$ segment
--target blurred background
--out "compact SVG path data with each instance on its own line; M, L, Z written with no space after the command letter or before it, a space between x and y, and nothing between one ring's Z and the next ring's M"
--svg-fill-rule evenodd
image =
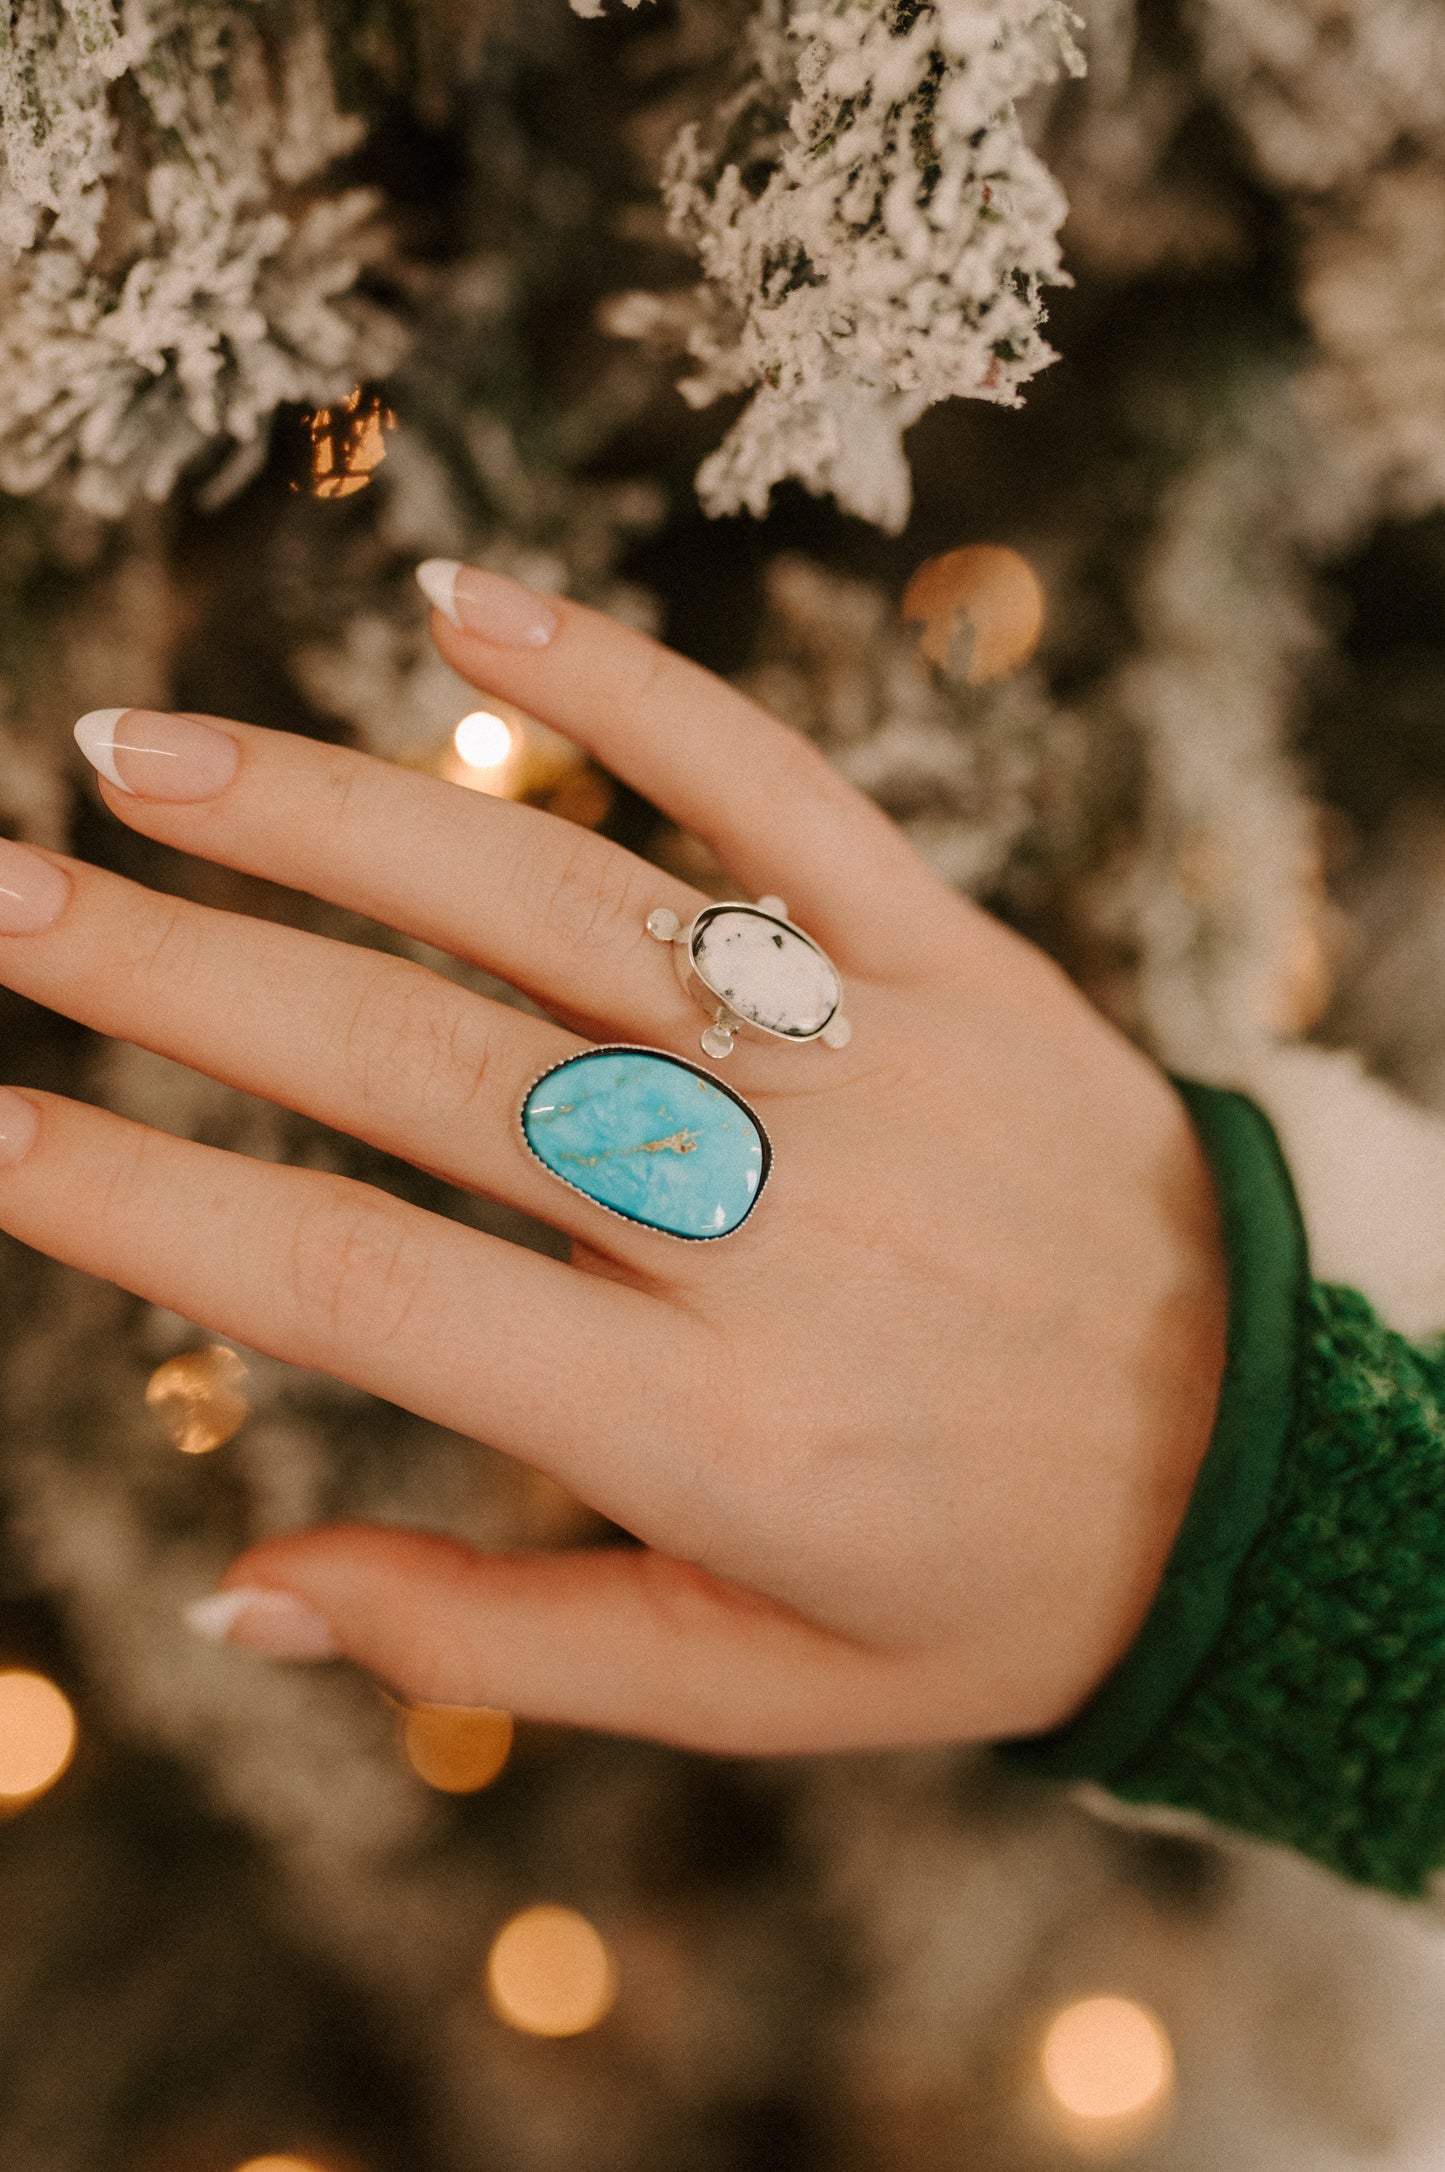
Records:
M127 0L12 0L0 32L0 829L192 898L406 956L495 995L482 975L384 928L147 843L108 817L70 733L89 707L186 706L341 743L552 808L729 895L727 870L527 716L477 699L431 650L411 568L429 554L487 563L653 628L811 733L952 880L1048 948L1131 1036L1175 1068L1248 1087L1279 1115L1324 1273L1356 1283L1408 1334L1445 1331L1445 13L1435 0L1084 0L1082 19L1040 0ZM755 1764L394 1703L345 1669L291 1670L198 1642L179 1619L247 1538L338 1515L443 1528L485 1546L587 1545L609 1531L583 1504L500 1456L322 1376L300 1372L0 1240L0 2157L9 2172L1027 2172L1106 2162L1191 2172L1445 2165L1445 1928L1436 1912L1349 1887L1289 1854L1028 1783L978 1751ZM348 1173L435 1211L553 1249L555 1236L325 1129L0 992L4 1074L240 1153Z

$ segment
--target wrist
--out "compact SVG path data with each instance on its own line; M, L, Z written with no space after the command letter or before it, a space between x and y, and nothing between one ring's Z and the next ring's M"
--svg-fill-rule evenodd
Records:
M1219 1189L1189 1105L1170 1083L1166 1087L1179 1118L1159 1187L1170 1270L1154 1307L1136 1391L1150 1451L1142 1458L1129 1508L1131 1544L1125 1572L1118 1580L1110 1638L1086 1691L1076 1700L1076 1711L1097 1692L1136 1641L1159 1596L1218 1426L1230 1344L1231 1273Z
M1227 1620L1234 1577L1261 1527L1293 1416L1296 1358L1309 1283L1307 1247L1294 1191L1272 1128L1260 1109L1240 1095L1174 1078L1210 1177L1227 1284L1223 1363L1219 1363L1218 1310L1212 1315L1207 1297L1195 1304L1190 1329L1177 1331L1174 1362L1160 1370L1159 1381L1177 1398L1182 1380L1187 1390L1157 1463L1142 1477L1133 1580L1120 1579L1111 1653L1065 1725L1006 1747L1015 1758L1046 1777L1108 1779L1157 1731L1202 1667ZM1207 1246L1199 1258L1208 1285Z

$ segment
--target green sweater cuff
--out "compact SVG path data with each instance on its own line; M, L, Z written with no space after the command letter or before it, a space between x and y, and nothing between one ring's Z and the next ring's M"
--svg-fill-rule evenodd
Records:
M1273 1128L1259 1107L1240 1094L1174 1077L1214 1174L1230 1278L1226 1362L1211 1443L1149 1616L1129 1651L1081 1714L1059 1732L999 1746L1010 1761L1050 1779L1115 1782L1154 1739L1203 1667L1226 1625L1238 1570L1262 1530L1294 1417L1296 1360L1309 1281L1307 1244L1294 1189Z
M1419 1348L1386 1326L1359 1291L1312 1281L1294 1193L1267 1118L1244 1098L1177 1080L1216 1176L1230 1268L1228 1356L1213 1439L1149 1617L1130 1651L1074 1723L1050 1736L1002 1746L1011 1762L1051 1779L1093 1779L1122 1799L1198 1811L1222 1826L1298 1849L1343 1876L1406 1896L1420 1895L1445 1859L1445 1335Z

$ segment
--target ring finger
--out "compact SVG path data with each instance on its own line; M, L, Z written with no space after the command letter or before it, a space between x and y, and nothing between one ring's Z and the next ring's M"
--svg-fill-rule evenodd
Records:
M522 1143L515 1117L527 1088L541 1072L587 1045L562 1027L470 992L417 964L359 946L162 895L92 866L0 840L0 977L8 987L105 1034L143 1046L239 1088L290 1107L455 1182L519 1208L621 1259L642 1258L652 1239L551 1179Z

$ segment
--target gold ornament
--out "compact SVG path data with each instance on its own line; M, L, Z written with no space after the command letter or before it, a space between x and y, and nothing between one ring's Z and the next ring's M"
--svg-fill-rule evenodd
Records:
M921 628L918 644L922 656L970 685L978 685L1016 670L1030 658L1042 633L1045 611L1043 589L1028 562L1011 548L992 545L964 546L926 561L913 573L902 598L901 617Z
M236 1352L222 1345L212 1345L168 1360L152 1374L146 1390L146 1405L157 1411L179 1451L189 1454L206 1454L230 1440L251 1413L251 1403L238 1387L248 1370Z

